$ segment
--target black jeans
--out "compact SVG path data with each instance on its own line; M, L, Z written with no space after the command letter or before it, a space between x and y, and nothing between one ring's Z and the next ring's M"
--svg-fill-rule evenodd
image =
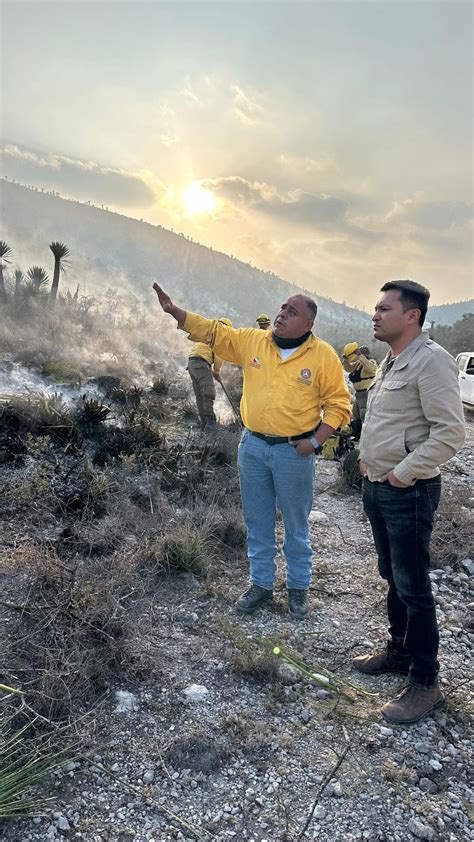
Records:
M363 504L371 525L378 557L379 570L381 577L388 581L387 608L390 633L395 651L410 656L409 682L417 686L425 687L434 685L439 667L437 659L439 635L429 572L430 561L429 548L435 513L440 499L442 479L438 476L427 480L418 480L415 485L404 488L393 487L388 482L378 483L364 479Z

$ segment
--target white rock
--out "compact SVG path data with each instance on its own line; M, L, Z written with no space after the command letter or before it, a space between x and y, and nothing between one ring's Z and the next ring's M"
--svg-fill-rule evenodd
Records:
M57 819L56 825L57 824L58 829L65 831L69 831L70 830L70 826L68 821L66 817L62 815Z
M154 771L150 770L149 770L144 773L143 777L143 781L145 785L151 784L153 782L154 778Z
M461 561L462 566L463 566L466 571L470 576L474 576L474 562L473 560L468 558Z
M381 726L379 726L380 734L385 737L388 737L393 735L393 729L387 727Z
M318 523L325 524L330 522L328 515L322 512L317 510L312 510L309 515L309 521L314 523Z
M200 702L205 700L209 693L209 691L204 685L192 684L185 688L183 692L188 702Z
M115 697L117 704L113 712L120 713L124 713L128 714L138 710L139 705L136 697L132 692L119 690L115 692Z

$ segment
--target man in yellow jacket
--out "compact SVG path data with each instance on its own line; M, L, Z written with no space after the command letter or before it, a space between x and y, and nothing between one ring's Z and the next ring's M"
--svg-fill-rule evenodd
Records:
M332 347L311 333L318 306L310 297L295 294L282 304L271 331L249 328L237 329L186 311L175 304L156 282L154 287L161 305L193 339L206 343L223 359L242 367L244 378L241 413L244 429L239 447L238 461L244 518L247 526L251 586L236 603L236 610L245 615L272 601L276 571L275 557L277 551L275 533L276 504L280 508L285 530L283 549L286 561L289 611L294 618L303 619L309 612L307 593L311 582L312 556L309 534L308 517L312 507L314 456L321 452L323 443L338 428L350 420L350 398L340 360Z
M200 420L201 429L212 430L216 429L216 418L214 412L214 403L216 396L214 381L221 382L220 375L222 360L217 356L209 345L203 342L198 342L193 345L189 355L187 369L191 378ZM224 318L219 321L229 326L233 326L229 319Z
M369 348L366 346L359 346L357 342L350 342L343 348L343 365L345 370L349 373L349 377L355 392L355 402L353 406L353 415L354 419L359 419L363 423L366 411L368 390L372 384L377 370L377 362L373 359L369 359Z

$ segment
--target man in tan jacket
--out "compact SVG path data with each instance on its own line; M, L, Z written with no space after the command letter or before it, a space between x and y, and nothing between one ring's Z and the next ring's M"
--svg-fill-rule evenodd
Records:
M355 658L352 665L363 674L400 673L408 675L408 684L396 698L382 707L382 715L390 722L404 724L418 721L443 703L443 696L437 682L439 635L429 573L430 558L429 548L434 518L441 494L440 466L454 455L464 442L464 420L455 361L445 350L421 333L430 294L427 289L411 280L384 283L372 318L375 338L388 343L390 350L379 368L369 393L367 410L361 436L360 451L360 471L364 478L363 503L372 528L381 577L388 581L387 607L390 639L382 652Z

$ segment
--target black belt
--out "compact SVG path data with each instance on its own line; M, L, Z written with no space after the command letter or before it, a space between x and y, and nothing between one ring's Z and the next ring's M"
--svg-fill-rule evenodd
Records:
M315 433L314 429L310 431L300 434L289 436L277 436L267 435L249 430L250 434L263 440L269 445L273 446L274 445L285 443L291 443L302 439L309 438Z

